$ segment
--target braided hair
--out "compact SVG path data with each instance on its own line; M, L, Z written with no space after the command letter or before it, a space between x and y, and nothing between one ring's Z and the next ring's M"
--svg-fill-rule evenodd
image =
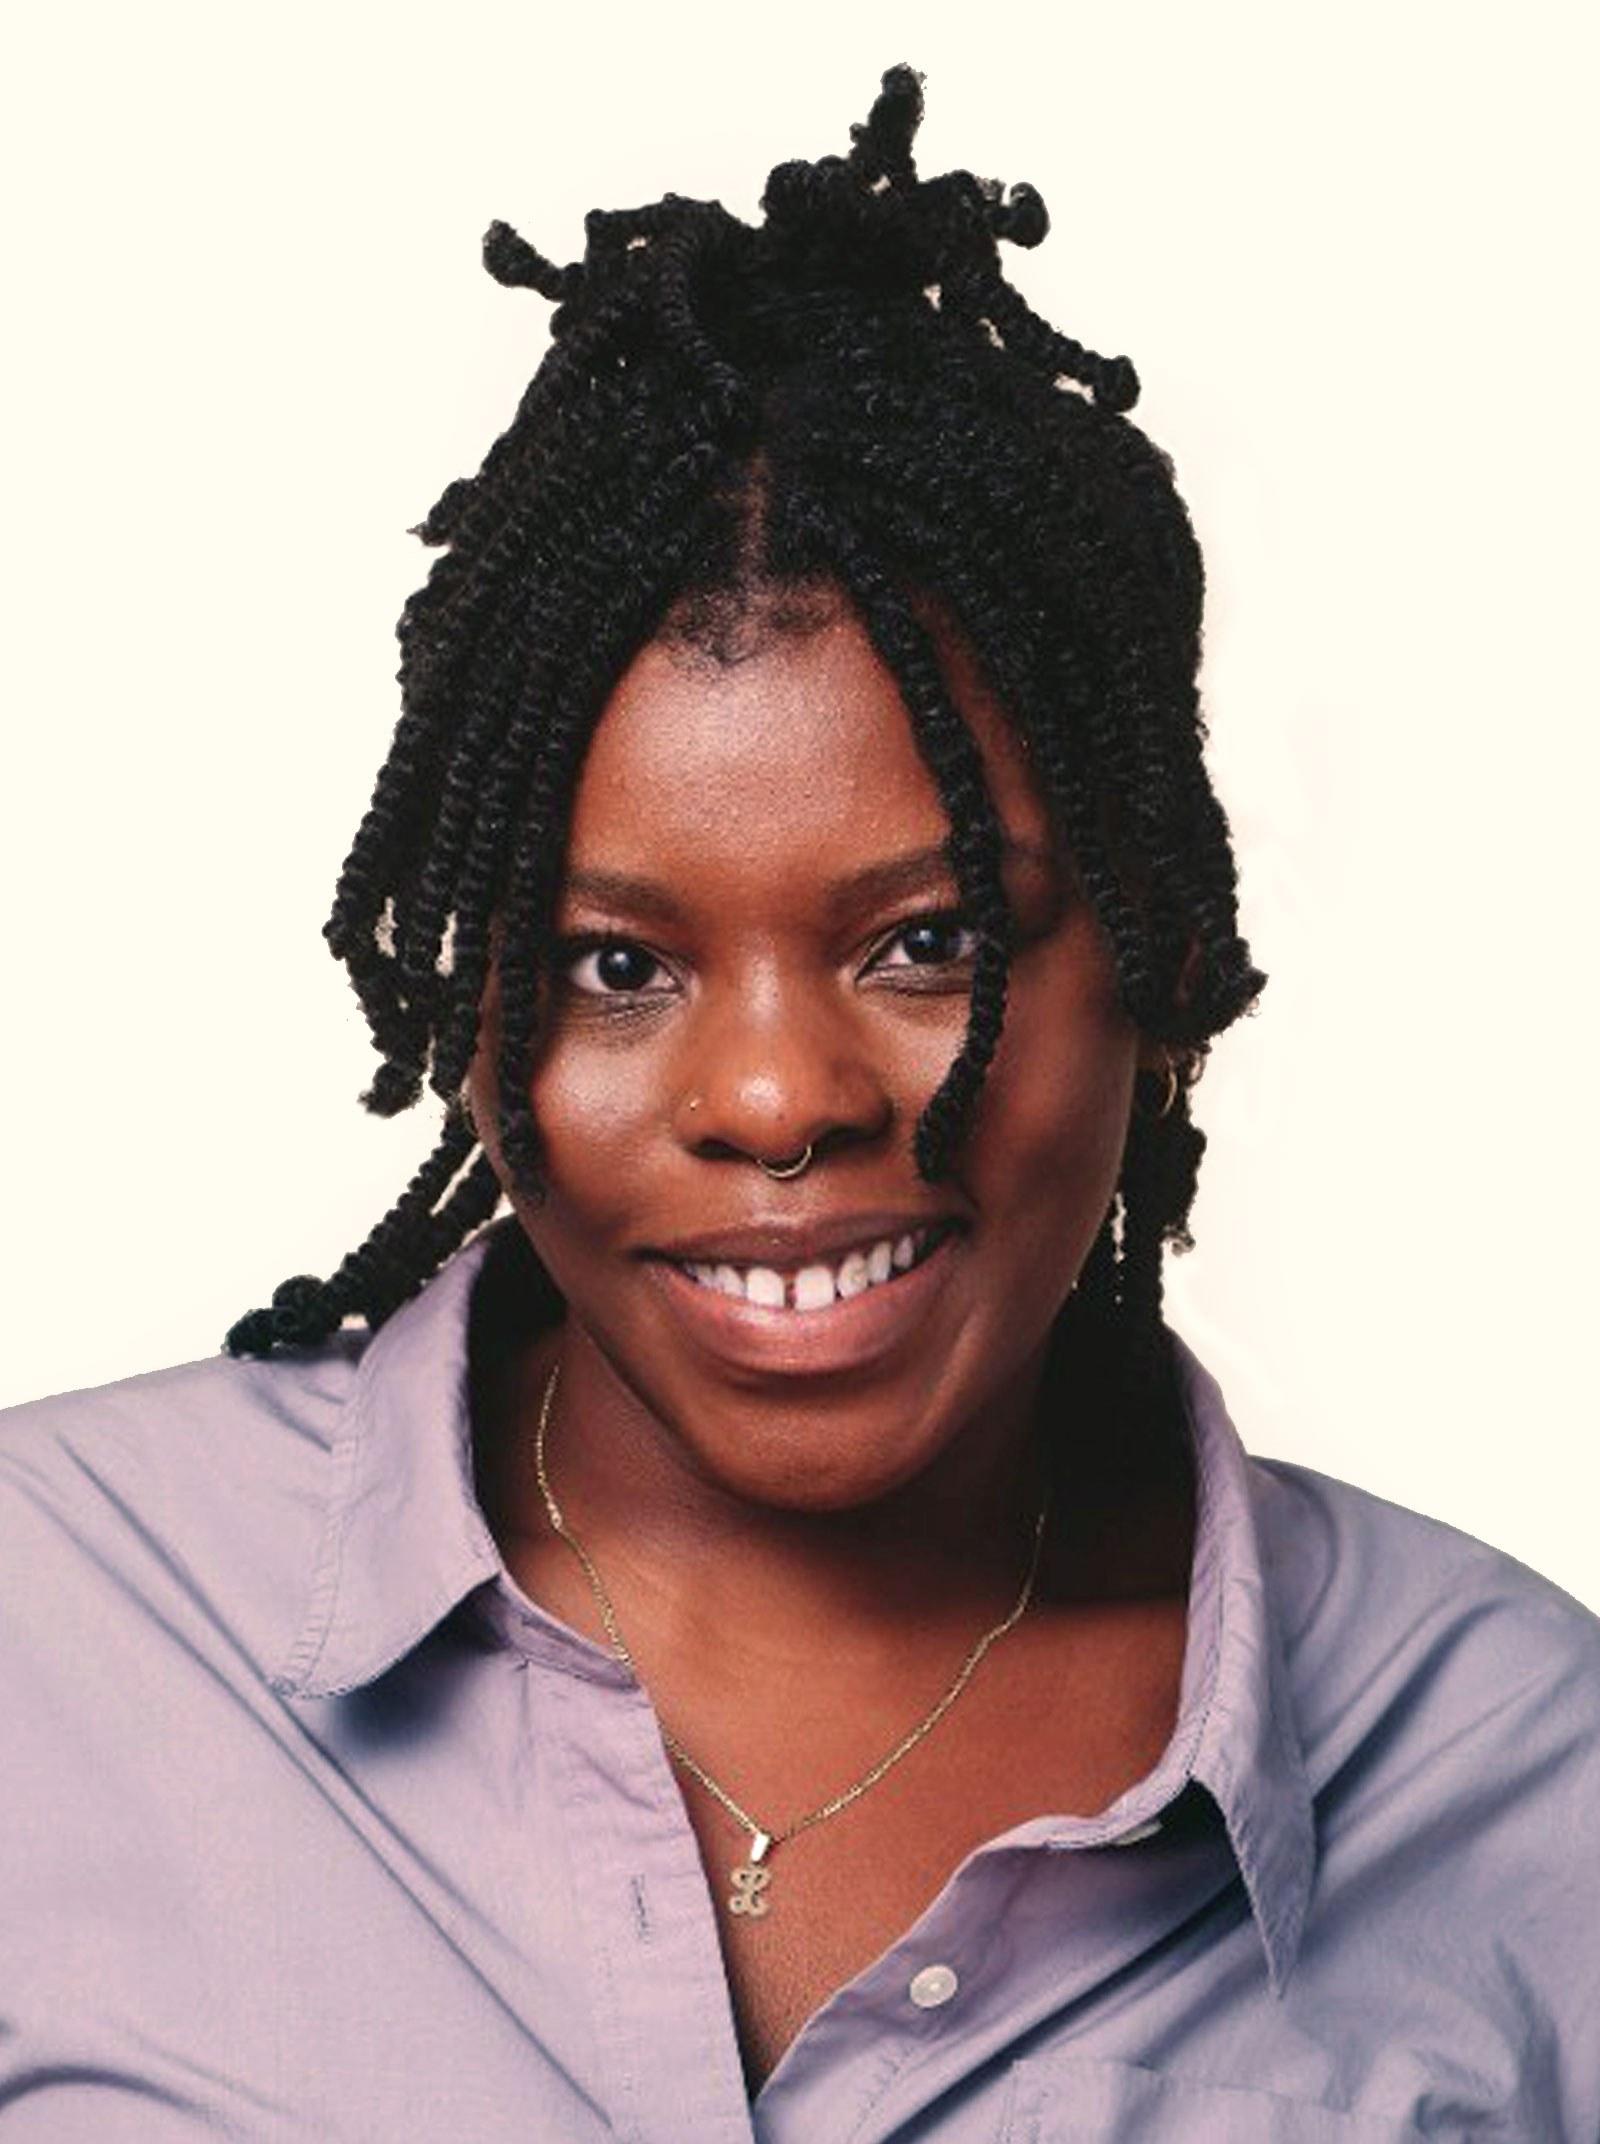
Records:
M1146 1399L1171 1369L1160 1295L1163 1246L1184 1247L1203 1140L1187 1104L1211 1037L1252 1004L1263 983L1238 932L1229 828L1204 771L1197 690L1204 569L1169 458L1126 418L1139 393L1131 362L1097 355L1042 321L1003 277L998 241L1034 247L1049 229L1040 194L957 171L920 179L913 157L922 79L893 67L847 155L780 164L768 177L759 225L676 194L634 211L589 213L583 259L558 267L501 222L483 242L489 273L554 302L550 349L476 475L450 484L415 533L442 552L399 620L401 719L339 879L324 936L355 987L381 1061L362 1104L380 1117L408 1109L428 1085L445 1103L441 1141L388 1214L326 1281L297 1275L226 1334L235 1355L321 1342L352 1314L375 1329L496 1211L501 1188L462 1100L491 959L498 960L502 1018L496 1071L500 1149L512 1181L536 1198L542 1159L528 1094L575 787L598 714L638 649L664 632L716 649L760 601L841 589L895 680L949 820L949 860L978 945L963 1043L915 1127L915 1165L930 1181L947 1168L978 1104L1004 1021L1011 933L996 812L929 628L929 604L953 625L1026 743L1059 837L1111 945L1122 1005L1144 1035L1169 1044L1169 1074L1139 1076L1117 1191L1058 1328Z

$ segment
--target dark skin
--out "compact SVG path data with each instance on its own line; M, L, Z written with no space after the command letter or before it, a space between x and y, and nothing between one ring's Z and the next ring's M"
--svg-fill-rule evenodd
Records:
M532 1597L583 1634L607 1642L589 1582L546 1518L530 1457L541 1394L560 1363L547 1460L564 1516L596 1561L659 1717L743 1806L778 1830L856 1781L936 1702L971 1646L1016 1600L1041 1492L1033 1423L1047 1338L1113 1194L1137 1067L1164 1061L1121 1012L1104 938L1060 860L1019 742L948 634L942 649L1010 844L1005 879L1018 933L1005 1035L950 1181L920 1182L911 1132L963 1035L971 947L942 850L947 823L891 679L853 618L839 608L806 628L758 636L749 658L726 667L664 642L643 649L603 711L577 792L560 929L570 944L532 1084L549 1195L512 1204L569 1309L560 1331L533 1345L506 1334L474 1396L483 1503L512 1575ZM728 1915L729 1874L749 1842L701 1786L675 1771L704 1853L752 2091L819 2004L904 1933L970 1851L1027 1817L1098 1810L1155 1763L1175 1721L1192 1525L1187 1481L1117 1488L1086 1441L1071 1509L1053 1512L1036 1600L928 1739L853 1806L773 1851L770 1915ZM883 1285L815 1310L732 1302L682 1267L793 1274L926 1228L927 1255ZM469 1097L492 1156L497 997L491 978ZM810 1143L814 1162L791 1183L760 1172Z

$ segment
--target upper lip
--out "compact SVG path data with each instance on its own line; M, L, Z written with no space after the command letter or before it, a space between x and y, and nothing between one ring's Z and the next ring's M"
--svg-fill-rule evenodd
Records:
M950 1213L916 1213L879 1211L817 1218L806 1223L790 1219L709 1230L652 1247L648 1254L687 1264L727 1264L737 1266L801 1267L810 1262L827 1262L847 1252L938 1226L959 1225L959 1217Z

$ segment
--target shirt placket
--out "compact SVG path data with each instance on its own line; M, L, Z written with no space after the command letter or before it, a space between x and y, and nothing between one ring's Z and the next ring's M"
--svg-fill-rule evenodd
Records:
M699 1853L649 1699L635 1681L606 1688L549 1670L561 1738L560 1793L579 1920L579 1953L573 1964L591 1979L590 2009L607 2088L606 2111L618 2136L639 2144L752 2144L754 2134L719 1939Z

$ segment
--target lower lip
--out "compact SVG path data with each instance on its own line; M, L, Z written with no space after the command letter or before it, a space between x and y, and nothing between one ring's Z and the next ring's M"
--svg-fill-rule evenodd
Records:
M675 1314L697 1344L731 1367L779 1375L820 1376L857 1369L909 1344L918 1333L934 1299L951 1276L961 1237L949 1234L914 1267L890 1281L816 1311L765 1308L698 1284L670 1260L651 1260L648 1270Z

